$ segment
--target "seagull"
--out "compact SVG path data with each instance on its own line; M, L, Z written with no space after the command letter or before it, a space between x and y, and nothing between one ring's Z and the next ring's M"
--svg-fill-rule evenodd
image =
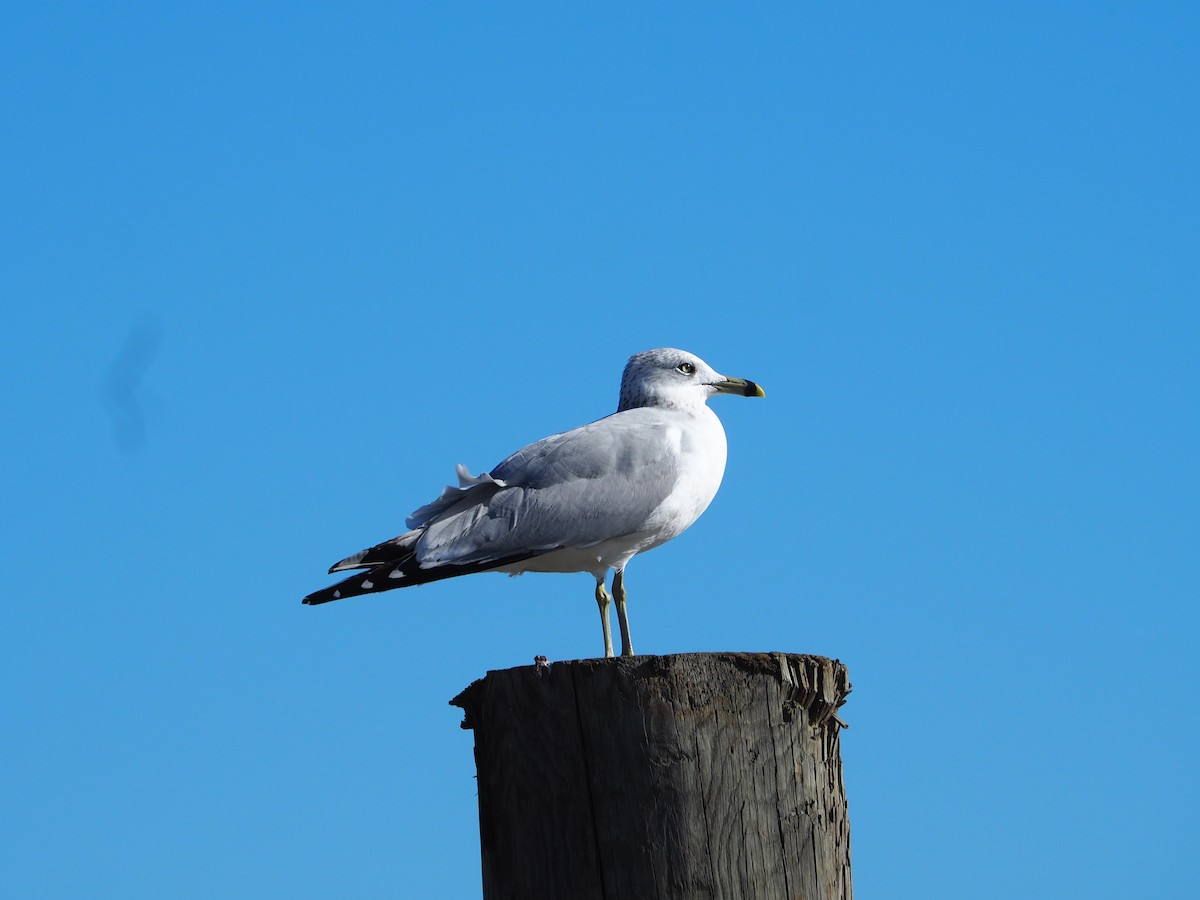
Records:
M481 572L585 572L593 575L606 657L614 657L606 576L613 570L612 591L619 623L622 656L634 656L627 614L624 568L635 555L662 545L687 529L708 508L721 482L728 452L723 425L705 401L719 393L764 398L764 390L753 381L721 375L693 353L662 347L632 355L624 369L617 412L592 423L542 439L512 454L489 472L473 477L464 465L457 466L458 486L447 486L436 500L416 510L406 519L407 532L336 562L328 572L360 571L302 599L310 605Z

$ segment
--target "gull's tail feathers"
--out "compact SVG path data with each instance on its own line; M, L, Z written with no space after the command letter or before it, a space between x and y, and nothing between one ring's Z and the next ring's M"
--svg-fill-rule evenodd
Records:
M393 562L400 563L413 556L415 544L422 534L422 529L417 529L358 552L332 565L328 571L331 575L336 572L359 569L367 569Z
M418 544L428 527L445 517L487 505L487 501L508 484L485 473L473 477L463 465L457 467L459 487L447 486L437 500L417 510L407 521L410 531L352 555L336 563L328 571L332 573L363 569L340 582L313 593L303 599L303 604L314 605L355 596L422 584L457 576L492 570L523 561L547 551L535 550L499 557L460 563L440 562L423 567L417 557Z
M328 570L330 574L342 571L372 568L394 562L403 564L413 557L416 545L429 526L445 515L474 506L483 506L498 491L508 485L486 473L473 477L461 463L456 469L460 487L447 486L438 499L414 512L407 520L409 531L394 538L363 550L335 563Z
M433 522L456 507L475 504L485 504L498 491L508 486L505 481L494 478L488 473L482 473L478 476L472 476L464 465L460 464L455 468L460 487L446 486L438 498L413 512L406 520L406 525L411 529L419 529Z
M361 571L335 584L306 596L302 602L307 605L317 605L335 600L424 583L446 577L454 573L420 569L411 553L405 562L393 561Z
M460 564L444 564L425 568L421 567L410 544L401 555L380 564L366 563L369 555L378 552L382 555L387 547L395 548L401 537L356 554L337 564L331 571L370 566L366 571L360 571L337 583L306 596L302 602L307 605L315 605L346 598L424 584L453 577L489 571L520 562L541 554L532 552L479 562Z

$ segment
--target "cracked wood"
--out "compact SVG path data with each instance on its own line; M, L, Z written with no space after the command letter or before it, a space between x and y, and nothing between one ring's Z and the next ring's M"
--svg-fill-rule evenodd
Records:
M840 720L835 714L851 690L844 665L821 657L778 653L713 653L570 661L491 672L451 701L465 711L464 727L475 731L485 900L556 898L622 900L629 898L816 900L852 898L848 821L839 746Z

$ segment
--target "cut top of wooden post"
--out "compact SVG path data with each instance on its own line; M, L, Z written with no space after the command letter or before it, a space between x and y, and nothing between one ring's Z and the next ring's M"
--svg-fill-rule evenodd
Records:
M823 657L780 653L700 653L572 661L489 672L450 702L465 711L464 727L475 731L485 898L531 897L812 898L850 898L849 830L840 757L838 710L851 690L843 664Z

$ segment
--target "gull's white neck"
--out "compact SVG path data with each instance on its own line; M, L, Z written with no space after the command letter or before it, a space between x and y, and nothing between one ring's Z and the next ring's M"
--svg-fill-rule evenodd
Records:
M636 408L654 408L677 411L688 412L695 415L712 414L706 403L708 397L707 393L690 386L686 389L643 391L627 394L623 391L618 408L618 412Z

